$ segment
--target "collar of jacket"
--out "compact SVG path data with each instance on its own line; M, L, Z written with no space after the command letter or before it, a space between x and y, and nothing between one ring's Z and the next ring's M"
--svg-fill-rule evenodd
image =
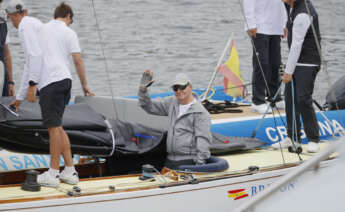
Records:
M203 112L205 109L201 103L199 104L194 103L189 109L184 115L186 114L193 113ZM176 98L177 97L174 97L176 101L174 107L176 112L177 111L178 111L179 104ZM197 94L196 93L192 93L193 97L195 98L197 102L200 102L200 100Z
M294 3L294 8L295 8L300 5L300 4L305 2L305 0L296 0Z

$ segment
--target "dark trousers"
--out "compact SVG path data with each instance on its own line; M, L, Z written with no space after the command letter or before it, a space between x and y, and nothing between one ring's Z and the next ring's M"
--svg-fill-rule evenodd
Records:
M252 93L253 95L252 102L257 105L265 103L265 97L272 98L278 90L279 86L279 69L281 62L281 49L280 45L281 39L279 35L271 35L257 34L255 39L253 39L254 43L255 49L253 47L253 56L252 60L253 64L252 84ZM269 93L267 90L266 84L263 75L264 74L266 80L269 88ZM280 94L277 98L277 101L281 99ZM262 68L261 72L260 63ZM258 61L259 58L260 64Z
M2 92L2 96L9 96L9 87L8 83L9 79L8 72L9 71L5 70L4 77L4 82Z
M301 115L305 132L307 136L308 141L319 142L319 128L316 117L315 111L313 107L313 102L312 97L316 76L319 70L319 67L313 67L297 66L293 75L294 95L294 100L296 117L297 131L297 138L300 143L301 132L301 128L300 117ZM285 97L286 115L288 128L287 129L288 137L289 137L295 140L295 135L292 134L293 130L292 126L293 120L293 111L291 82L286 84L285 91Z

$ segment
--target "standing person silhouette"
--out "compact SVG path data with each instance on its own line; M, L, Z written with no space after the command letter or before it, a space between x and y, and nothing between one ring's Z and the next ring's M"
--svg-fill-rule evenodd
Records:
M243 0L243 6L245 18L245 28L248 34L251 38L253 42L253 52L252 61L253 65L252 84L252 104L251 108L253 112L265 113L268 106L266 103L266 97L270 100L272 99L279 88L279 70L281 63L281 36L286 37L286 31L285 27L286 21L286 14L284 5L281 0ZM275 100L279 102L281 99L280 94ZM267 112L272 112L271 107Z
M313 104L312 96L316 77L321 65L320 49L318 49L318 44L320 44L321 38L318 19L318 15L310 0L284 0L289 15L288 24L288 43L290 51L288 57L285 71L282 80L286 85L285 92L286 115L288 128L287 129L288 137L279 143L273 144L273 148L287 147L291 145L291 139L297 137L297 141L301 143L301 130L300 115L302 118L304 128L308 141L307 151L312 153L319 152L319 129ZM297 132L293 133L294 129L293 124L294 118L297 125ZM295 107L295 114L293 114L293 107ZM316 35L313 31L312 25L314 27ZM292 104L294 100L295 105Z

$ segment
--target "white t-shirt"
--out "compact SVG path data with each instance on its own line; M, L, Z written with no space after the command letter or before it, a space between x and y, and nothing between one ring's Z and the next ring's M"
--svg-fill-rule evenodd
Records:
M42 54L38 40L38 34L42 26L42 22L36 18L31 17L27 16L24 16L20 23L18 27L18 32L20 40L21 45L24 51L25 60L24 71L22 77L20 88L15 99L22 100L25 98L26 92L29 85L29 81L32 80L37 83L38 81L41 70L42 64Z
M194 98L192 102L188 104L184 105L183 104L179 104L179 112L178 117L179 117L186 113L186 112L191 106L192 105L197 101L195 98Z
M287 16L284 4L281 0L243 0L243 6L245 18L245 30L256 28L258 33L269 35L283 35L284 31L283 30L287 21Z
M72 53L80 53L81 51L77 34L62 21L58 20L52 20L44 25L41 30L39 36L43 57L43 66L41 76L38 86L39 90L40 89L54 82L60 81L67 78L72 79L71 71L72 67Z

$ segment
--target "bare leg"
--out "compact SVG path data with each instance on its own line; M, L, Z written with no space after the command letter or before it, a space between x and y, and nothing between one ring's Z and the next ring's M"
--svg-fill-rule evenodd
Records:
M59 166L60 156L62 152L61 138L60 136L59 127L50 127L48 129L50 141L50 146L51 164L51 168L58 170L59 170Z
M73 161L71 152L69 139L67 135L61 126L57 127L53 127L49 128L48 129L50 140L50 146L51 164L51 168L58 170L59 170L60 158L62 154L64 159L66 167L67 166L73 166Z
M69 166L69 167L73 166L73 160L71 152L70 142L68 137L66 133L63 129L62 127L61 130L61 131L64 143L64 148L63 152L62 152L65 163L65 166Z

